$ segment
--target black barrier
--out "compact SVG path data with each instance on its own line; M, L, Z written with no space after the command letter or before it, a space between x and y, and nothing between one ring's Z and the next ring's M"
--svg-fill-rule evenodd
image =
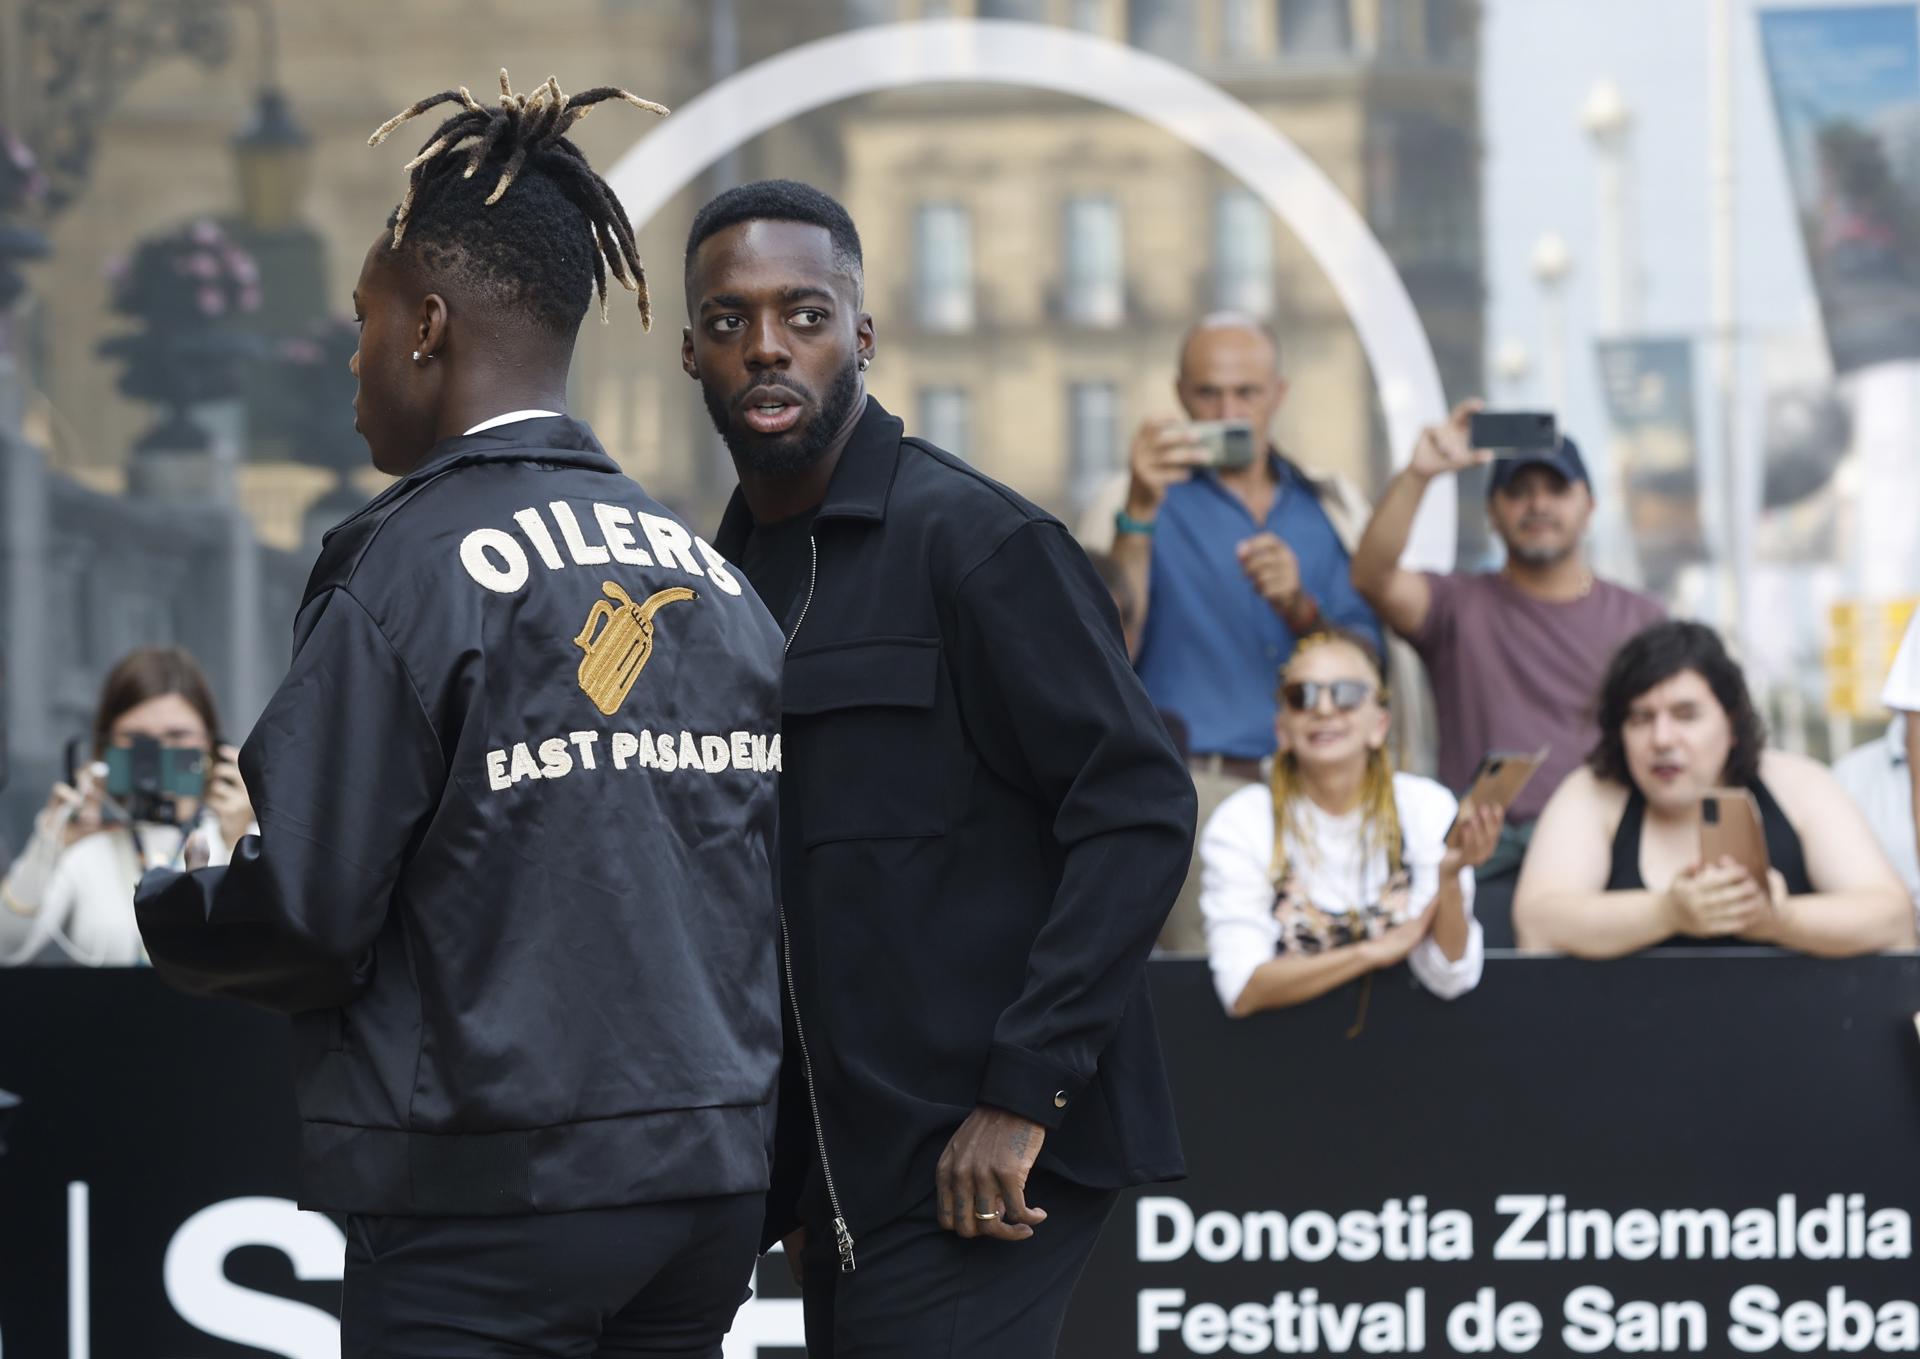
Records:
M1920 957L1828 963L1757 953L1728 956L1685 952L1603 964L1494 958L1474 995L1443 1005L1393 975L1377 980L1364 1032L1352 1040L1353 988L1292 1012L1236 1022L1222 1018L1201 963L1156 963L1153 982L1193 1176L1124 1199L1084 1281L1060 1353L1075 1359L1154 1353L1899 1353L1920 1351L1920 1272L1911 1253L1920 1200ZM0 1357L69 1356L69 1318L78 1315L97 1359L331 1354L341 1243L333 1224L289 1206L293 1128L283 1025L268 1015L170 995L150 973L0 973L0 1082L24 1098L0 1172ZM730 1359L792 1357L800 1319L783 1267L771 1261L729 1347Z

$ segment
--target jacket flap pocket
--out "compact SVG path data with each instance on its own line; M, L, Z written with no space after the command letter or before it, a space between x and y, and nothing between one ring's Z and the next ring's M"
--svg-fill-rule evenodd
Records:
M846 708L871 707L933 708L937 695L939 656L938 638L878 638L836 645L787 657L783 681L783 708L787 715L813 715Z

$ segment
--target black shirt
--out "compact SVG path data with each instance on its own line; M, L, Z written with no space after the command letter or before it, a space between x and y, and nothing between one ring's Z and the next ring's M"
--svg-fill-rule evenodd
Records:
M809 509L786 519L752 526L739 559L740 567L776 621L784 623L808 583L812 565L811 533L816 511Z

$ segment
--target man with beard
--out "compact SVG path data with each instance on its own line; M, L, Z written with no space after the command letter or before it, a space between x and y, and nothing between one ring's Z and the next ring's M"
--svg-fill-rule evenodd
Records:
M767 1244L784 1234L802 1279L810 1356L1052 1355L1069 1295L1122 1186L1183 1173L1145 980L1146 958L1186 871L1194 822L1193 786L1129 663L1110 596L1059 522L952 456L913 437L863 389L876 329L863 309L860 239L842 206L808 186L774 180L728 191L700 211L689 234L684 369L700 384L741 478L715 542L744 572L786 630L781 831L789 1028Z
M1425 429L1408 465L1389 482L1351 563L1354 583L1388 625L1407 639L1428 667L1437 712L1439 780L1463 792L1487 752L1548 750L1546 761L1509 809L1500 847L1479 872L1476 913L1487 923L1489 947L1512 943L1506 909L1534 822L1561 779L1580 765L1598 738L1592 710L1605 668L1618 646L1665 615L1659 602L1594 576L1582 546L1594 506L1590 478L1573 440L1496 461L1490 482L1488 518L1506 547L1506 564L1497 572L1447 575L1407 570L1398 566L1428 482L1491 459L1492 454L1468 447L1469 419L1482 405L1476 399L1456 406L1447 423Z

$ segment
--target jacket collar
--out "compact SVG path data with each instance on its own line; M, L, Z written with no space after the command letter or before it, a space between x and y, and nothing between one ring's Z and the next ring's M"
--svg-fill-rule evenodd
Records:
M815 511L815 520L839 519L883 522L898 468L904 424L868 394L864 410L836 466L823 499ZM737 559L754 524L742 493L736 486L716 533L715 546L728 559Z
M428 482L459 467L484 463L535 462L613 473L620 470L585 424L563 415L522 420L474 433L455 436L434 445L418 466L324 534L323 542L364 517L381 513Z

